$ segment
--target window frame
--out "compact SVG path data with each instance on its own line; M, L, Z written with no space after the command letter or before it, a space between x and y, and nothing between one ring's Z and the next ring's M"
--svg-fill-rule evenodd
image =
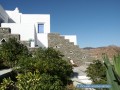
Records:
M38 23L38 28L37 33L44 33L44 23ZM42 25L43 25L42 30L43 31L39 30L40 29L39 26Z

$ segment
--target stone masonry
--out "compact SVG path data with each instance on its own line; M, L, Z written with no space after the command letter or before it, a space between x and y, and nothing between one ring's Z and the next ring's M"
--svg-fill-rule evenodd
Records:
M74 43L69 41L69 40L64 38L64 36L60 36L60 34L56 33L49 33L48 36L48 45L49 47L53 47L54 49L58 50L64 55L64 59L70 62L71 59L75 64L79 66L80 65L84 64L86 61L90 60L90 57L81 49L80 49L78 45L74 45ZM10 38L14 37L18 39L16 40L20 40L20 35L18 34L11 34L11 30L10 28L6 28L0 27L0 40L1 42L4 38L5 41L7 41L9 37ZM34 49L30 48L30 42L28 41L20 41L21 43L27 46L30 50L31 52L31 50L34 51L35 47Z
M11 34L11 29L9 28L0 28L0 41L4 39L4 40L8 40L9 38L13 38L14 37L18 40L20 40L20 35L18 34Z
M84 62L85 62L89 59L91 58L85 54L82 50L83 49L80 49L78 45L74 45L74 43L69 41L69 40L64 38L64 36L60 36L60 34L56 33L49 33L48 36L48 45L49 47L53 47L54 49L58 50L63 53L64 56L65 54L65 59L68 60L73 60L74 63L79 66L80 65L84 64Z
M18 40L20 40L20 35L18 34L11 34L11 29L9 28L4 27L0 27L0 42L4 39L6 42L9 38L13 38L13 37L17 39ZM28 41L20 41L20 42L28 47L30 46L28 45L30 45Z

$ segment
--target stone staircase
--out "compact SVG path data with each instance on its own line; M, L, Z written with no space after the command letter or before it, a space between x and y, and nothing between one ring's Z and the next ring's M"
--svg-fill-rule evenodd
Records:
M30 45L29 41L20 41L20 34L11 34L11 29L9 28L4 27L0 27L0 42L4 39L6 41L10 38L15 38L23 44L27 46L28 48Z
M18 34L11 34L11 29L9 28L5 28L1 27L3 28L0 27L0 40L4 39L7 40L10 38L13 38L14 37L18 40L20 40L20 35Z
M63 53L64 57L64 59L70 62L71 59L75 64L75 65L79 65L77 66L84 64L85 62L90 60L90 57L81 49L80 49L78 45L74 45L74 43L69 41L69 39L65 39L65 37L60 35L61 34L55 33L49 33L48 36L48 45L49 47L53 47L54 49L58 50ZM30 42L28 41L20 41L20 35L18 34L11 34L11 30L10 28L0 27L0 44L3 39L6 41L10 38L14 37L18 39L16 40L18 40L23 44L27 46L30 51L34 51L39 47L31 48L30 46Z
M58 50L64 54L62 55L65 55L64 59L65 57L65 59L71 61L69 60L73 60L74 63L79 66L80 65L84 64L84 61L85 63L88 58L87 55L84 54L81 50L78 45L74 45L74 43L69 41L69 40L64 38L64 36L60 36L60 34L56 33L49 33L48 36L48 45L49 47L53 47L54 49Z

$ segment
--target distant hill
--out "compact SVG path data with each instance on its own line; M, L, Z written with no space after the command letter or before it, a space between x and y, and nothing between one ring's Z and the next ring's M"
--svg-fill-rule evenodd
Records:
M101 47L96 48L88 47L82 49L85 50L89 55L90 56L96 59L102 59L102 55L105 54L107 54L110 60L114 57L114 55L120 54L120 47L112 45L111 46Z
M91 49L96 49L92 47L86 47L82 49L90 50Z

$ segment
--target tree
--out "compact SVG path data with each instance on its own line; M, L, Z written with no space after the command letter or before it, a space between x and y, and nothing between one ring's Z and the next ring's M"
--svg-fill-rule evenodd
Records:
M30 56L30 54L26 46L25 46L18 41L17 40L16 38L8 38L10 39L6 42L2 43L0 50L1 61L4 61L4 64L7 66L11 67L11 68L15 66L18 62L21 57L26 57Z
M69 63L64 60L63 61L63 56L60 52L55 50L52 48L38 48L38 49L35 53L31 55L26 46L25 46L19 42L14 38L10 39L6 42L5 42L1 45L0 52L1 59L5 65L7 65L11 68L18 67L20 67L14 70L17 72L16 79L17 79L16 81L9 79L8 80L8 85L7 82L6 84L7 80L5 80L5 84L3 79L3 84L0 84L4 86L3 88L4 88L7 90L6 88L14 88L17 90L16 88L18 88L21 90L50 90L48 89L55 90L64 90L64 89L67 84L67 83L70 79L70 77L73 71L72 72L72 67ZM32 86L31 88L31 85L34 85L34 87ZM25 81L27 80L28 82ZM11 85L12 82L12 87Z
M89 65L86 71L88 77L90 77L90 78L94 84L105 84L107 80L106 79L106 70L104 65L101 61L97 60L94 60L92 64Z
M63 55L58 51L57 51L52 48L39 48L32 58L29 58L29 60L25 59L21 60L20 59L21 63L19 61L21 69L24 72L33 72L37 70L38 70L40 74L44 74L44 73L52 76L56 76L54 75L58 76L65 86L69 80L70 77L73 71L72 72L72 67L69 63L62 59Z
M64 84L65 85L66 85L73 71L72 72L72 67L69 63L64 60L63 61L63 56L65 56L61 54L61 52L54 50L56 49L50 48L49 48L41 50L41 48L39 49L38 50L36 56L37 59L41 61L40 62L38 66L41 66L40 70L39 68L40 73L46 73L52 75L52 76L57 75ZM44 55L41 53L40 53L41 51L45 54Z

